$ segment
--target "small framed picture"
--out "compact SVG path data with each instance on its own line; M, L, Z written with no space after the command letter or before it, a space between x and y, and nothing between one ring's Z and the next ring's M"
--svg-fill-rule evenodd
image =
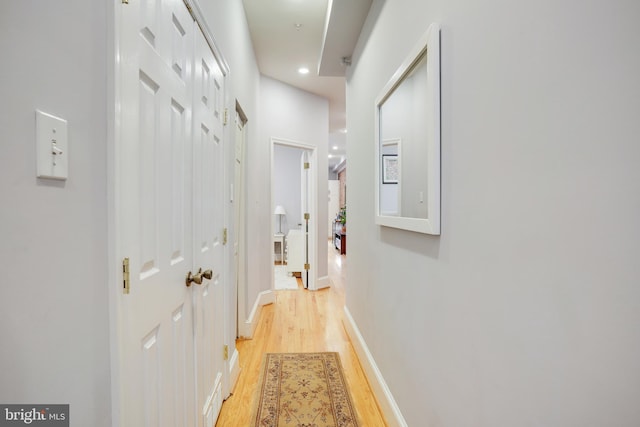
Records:
M398 156L394 154L382 154L382 168L383 172L382 177L382 184L398 184Z

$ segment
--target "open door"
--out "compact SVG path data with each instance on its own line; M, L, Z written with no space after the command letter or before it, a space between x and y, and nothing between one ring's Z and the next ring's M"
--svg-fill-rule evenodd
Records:
M306 150L301 153L301 212L303 236L303 248L304 269L301 274L302 279L305 289L308 289L309 285L309 271L310 267L309 246L310 214L310 205L309 201L310 195L309 180L310 166L309 155Z

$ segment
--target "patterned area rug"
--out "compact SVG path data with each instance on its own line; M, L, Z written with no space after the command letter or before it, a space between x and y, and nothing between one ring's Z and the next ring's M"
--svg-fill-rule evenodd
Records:
M264 358L259 386L259 394L252 418L252 427L357 427L356 413L350 398L338 353L325 352L323 353L267 353Z

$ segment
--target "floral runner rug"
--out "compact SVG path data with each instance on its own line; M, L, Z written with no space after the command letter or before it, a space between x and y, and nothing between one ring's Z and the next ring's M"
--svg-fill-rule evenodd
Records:
M253 411L252 426L257 427L357 427L356 413L348 391L345 378L338 353L332 352L320 353L267 353L264 357L258 391L259 395Z

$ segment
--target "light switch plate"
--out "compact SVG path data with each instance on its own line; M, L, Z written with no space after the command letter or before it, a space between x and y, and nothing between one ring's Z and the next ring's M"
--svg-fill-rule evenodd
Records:
M60 180L66 180L68 177L68 159L69 154L67 121L63 119L41 111L36 110L36 145L37 177Z

